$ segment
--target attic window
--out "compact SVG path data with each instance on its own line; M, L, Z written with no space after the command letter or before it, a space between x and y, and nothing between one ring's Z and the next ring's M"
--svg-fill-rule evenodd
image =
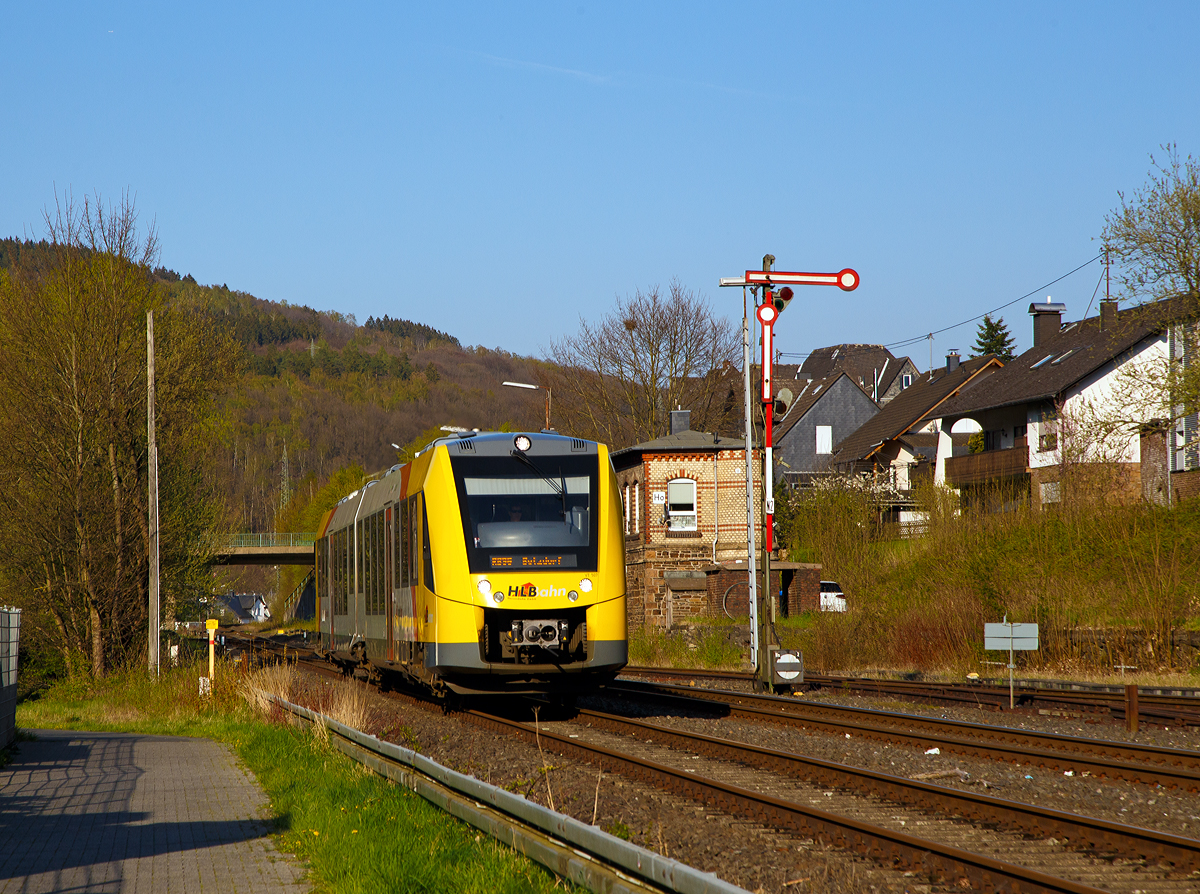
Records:
M902 377L902 389L905 389L911 386L912 382L912 374L904 374Z
M1030 369L1036 369L1040 367L1052 359L1054 355L1048 355L1032 365Z
M1052 365L1056 365L1060 363L1068 357L1073 353L1074 353L1074 349L1070 349L1058 357L1054 360Z

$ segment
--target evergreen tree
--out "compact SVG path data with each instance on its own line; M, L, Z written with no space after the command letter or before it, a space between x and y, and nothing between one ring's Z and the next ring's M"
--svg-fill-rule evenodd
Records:
M982 356L988 354L994 354L1002 361L1008 364L1015 356L1015 342L1002 318L993 321L990 315L985 315L979 326L973 356Z

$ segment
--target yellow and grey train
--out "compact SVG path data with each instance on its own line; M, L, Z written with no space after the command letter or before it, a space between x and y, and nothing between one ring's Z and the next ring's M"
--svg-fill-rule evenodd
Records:
M544 431L540 433L470 433L435 441L415 458L345 498L323 518L316 545L318 638L327 657L344 667L394 671L438 692L575 694L597 688L615 677L627 660L624 542L618 489L607 446Z

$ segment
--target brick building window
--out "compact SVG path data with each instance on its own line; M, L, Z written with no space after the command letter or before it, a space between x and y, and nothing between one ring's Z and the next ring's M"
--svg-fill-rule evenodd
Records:
M633 532L635 535L640 533L640 484L635 481L633 487Z
M695 531L698 527L698 517L696 501L696 484L694 480L683 478L676 478L667 483L667 500L668 530L673 531Z

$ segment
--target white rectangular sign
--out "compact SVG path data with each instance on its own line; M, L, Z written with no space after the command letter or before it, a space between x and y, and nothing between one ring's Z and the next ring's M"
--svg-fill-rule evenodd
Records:
M1038 649L1038 625L1034 623L985 623L985 650L1010 651L1029 651Z
M652 500L652 504L657 505L664 505L666 502L666 493L662 491L655 491L651 493Z

